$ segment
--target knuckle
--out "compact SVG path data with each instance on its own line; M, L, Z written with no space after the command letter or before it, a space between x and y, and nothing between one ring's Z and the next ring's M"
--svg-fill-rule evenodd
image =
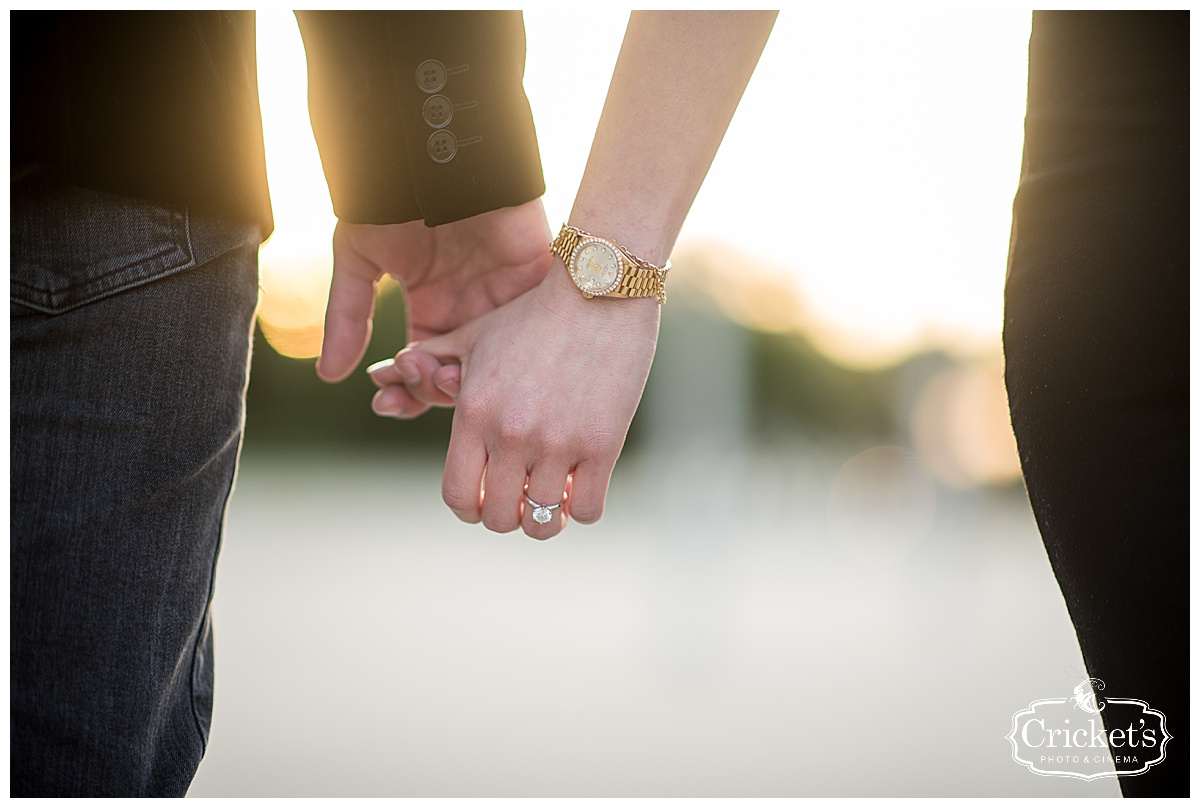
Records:
M599 521L603 513L603 504L581 503L577 505L573 504L570 513L572 519L582 524L591 524Z
M597 458L606 458L618 456L624 444L624 435L606 430L593 430L581 436L578 442L586 457Z
M571 458L578 446L577 442L572 440L569 435L561 431L552 431L543 436L539 443L539 447L543 456L558 458Z
M459 418L471 424L481 424L486 421L490 408L486 399L476 395L460 395L456 402L456 407Z
M453 511L461 517L465 514L472 514L478 506L478 493L472 495L469 490L459 485L444 483L442 490L442 497L445 504Z
M499 423L496 430L496 435L499 445L509 448L524 446L533 436L528 421L520 416L513 416L502 419Z
M482 520L485 527L489 530L498 533L507 533L513 531L517 526L513 520L492 515L485 515Z

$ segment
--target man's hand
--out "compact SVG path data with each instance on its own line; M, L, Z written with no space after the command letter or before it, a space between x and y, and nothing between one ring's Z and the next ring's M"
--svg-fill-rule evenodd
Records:
M655 349L660 311L654 299L583 299L556 258L554 271L535 289L447 334L422 341L397 355L396 366L425 357L435 371L429 374L448 396L457 393L457 404L443 482L443 498L459 518L502 533L522 527L529 536L545 540L561 531L568 515L580 522L596 522L603 510L609 481L643 390ZM371 373L380 389L374 407L379 414L395 415L383 396L404 389L392 365ZM536 523L524 498L527 484L529 497L542 505L557 505L569 491L566 501L547 524Z
M367 225L339 222L334 234L334 268L326 315L323 348L316 368L324 381L337 382L349 375L362 359L369 341L377 282L387 273L400 282L406 296L409 341L424 339L447 332L533 288L542 281L551 265L550 234L540 198L516 207L505 208L430 229L420 222L389 225ZM451 404L452 400L432 385L433 363L422 375L416 366L408 377L419 389L421 401L408 394L402 386L389 393L390 410L411 418L428 408L429 402Z

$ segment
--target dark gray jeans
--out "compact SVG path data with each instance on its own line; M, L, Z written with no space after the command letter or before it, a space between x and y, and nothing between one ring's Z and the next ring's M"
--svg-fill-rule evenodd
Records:
M212 633L209 610L226 502L232 487L242 432L250 334L257 297L258 225L237 225L55 182L34 169L13 176L11 230L11 795L184 795L207 742L213 691Z

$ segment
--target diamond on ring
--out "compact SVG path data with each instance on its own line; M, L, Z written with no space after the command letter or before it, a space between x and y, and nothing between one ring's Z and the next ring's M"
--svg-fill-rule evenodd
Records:
M549 523L553 517L553 511L561 506L565 500L565 494L562 502L551 505L543 505L532 500L526 492L525 500L533 509L531 516L535 522L543 525Z

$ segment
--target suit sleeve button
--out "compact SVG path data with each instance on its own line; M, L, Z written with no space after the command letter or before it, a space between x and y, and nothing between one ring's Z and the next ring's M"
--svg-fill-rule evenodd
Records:
M456 136L448 130L440 130L433 133L427 141L427 151L431 159L437 163L447 163L453 159L457 151L458 146Z
M437 129L445 127L451 120L453 113L453 105L447 97L442 95L435 95L428 98L424 103L422 112L425 122L431 127Z
M446 85L447 73L445 66L438 60L430 59L421 63L416 70L416 84L424 92L432 94L441 90Z

